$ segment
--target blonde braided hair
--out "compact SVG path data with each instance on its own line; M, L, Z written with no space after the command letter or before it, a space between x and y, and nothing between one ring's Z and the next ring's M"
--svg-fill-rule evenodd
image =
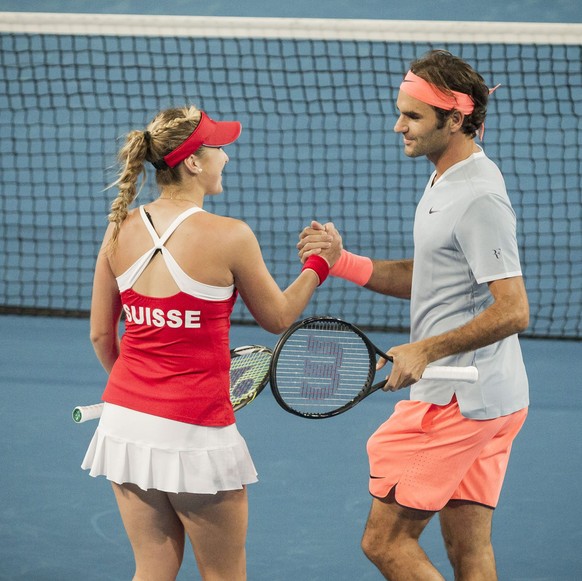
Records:
M125 143L118 153L118 160L120 167L118 179L108 187L118 187L118 194L111 204L108 220L115 225L110 244L114 246L116 244L121 226L129 213L129 208L143 187L147 176L145 166L146 161L152 163L158 161L185 141L196 128L201 118L200 110L193 106L168 109L157 114L147 127L146 131L133 130L127 134ZM156 169L156 183L160 186L182 183L180 163L175 168ZM199 150L196 155L201 155L203 150Z

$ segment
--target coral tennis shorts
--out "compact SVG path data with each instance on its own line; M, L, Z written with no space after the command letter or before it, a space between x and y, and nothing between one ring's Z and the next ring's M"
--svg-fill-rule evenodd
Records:
M395 486L395 501L404 506L421 510L437 511L444 507L449 500L466 500L492 507L496 507L502 486L513 441L523 424L527 415L527 408L509 415L489 420L472 420L461 415L456 398L444 406L418 401L399 401L393 414L370 438L367 445L370 467L370 493L377 498L385 498Z

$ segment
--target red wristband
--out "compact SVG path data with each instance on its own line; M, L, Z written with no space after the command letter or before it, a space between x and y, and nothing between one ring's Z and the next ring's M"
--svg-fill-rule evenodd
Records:
M373 273L373 263L370 258L357 255L342 249L340 257L334 264L329 273L333 276L342 278L362 286L366 285L369 281Z
M319 279L319 284L318 286L322 284L328 276L330 269L329 265L325 259L320 256L316 255L311 255L304 264L302 268L302 272L307 269L311 269L315 272Z

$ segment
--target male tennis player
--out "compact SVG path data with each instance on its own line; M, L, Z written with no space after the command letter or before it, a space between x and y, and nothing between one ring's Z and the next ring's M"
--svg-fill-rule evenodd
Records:
M498 501L513 440L527 418L528 384L517 335L528 326L529 310L518 254L515 218L500 171L474 139L483 129L489 92L482 77L463 60L438 49L413 62L400 87L396 105L400 115L393 130L402 135L405 155L412 157L426 156L435 167L416 210L414 229L414 260L373 260L343 251L330 273L357 283L376 292L411 300L411 343L393 347L387 352L395 361L385 389L394 391L411 385L410 400L399 402L392 416L373 434L368 443L372 505L361 545L365 553L387 579L394 581L415 580L444 580L418 544L419 537L435 513L439 511L443 538L457 580L496 580L497 576L491 536L493 510ZM341 244L333 225L315 222L301 233L299 245L301 260L325 247ZM477 384L419 379L426 366L434 362L440 365L477 366L480 375Z

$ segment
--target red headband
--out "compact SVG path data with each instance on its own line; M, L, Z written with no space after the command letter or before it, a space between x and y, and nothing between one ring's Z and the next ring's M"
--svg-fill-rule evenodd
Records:
M231 144L240 136L242 129L240 122L234 121L214 121L201 110L201 117L197 126L187 139L175 149L153 164L158 169L162 169L166 166L172 168L176 166L181 162L197 151L201 146L218 147L222 147Z
M446 110L458 110L465 115L470 115L474 109L474 100L467 94L453 90L450 95L444 92L438 87L413 73L409 70L400 86L400 90L410 96L417 99L422 102ZM480 139L483 140L484 130L484 126L482 124L479 135ZM490 95L501 85L498 85L488 91Z
M418 76L409 70L400 86L400 88L403 92L427 104L446 110L456 109L466 115L472 114L474 107L473 99L468 95L454 90L451 95L445 93L435 85Z

